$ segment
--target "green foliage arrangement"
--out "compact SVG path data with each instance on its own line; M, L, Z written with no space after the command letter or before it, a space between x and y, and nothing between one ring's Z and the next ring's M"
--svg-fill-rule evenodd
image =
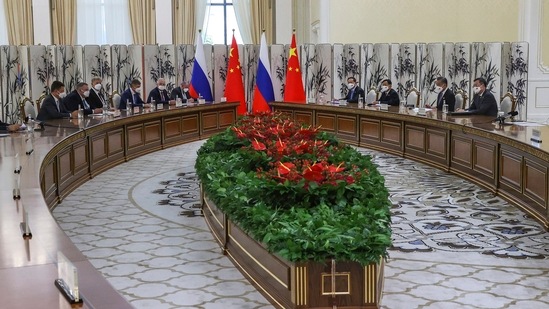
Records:
M354 261L365 265L379 262L381 257L387 257L387 249L391 244L390 218L388 192L384 185L384 180L369 157L361 154L355 149L341 143L332 135L312 127L305 127L280 114L262 113L242 117L234 126L219 134L212 137L199 149L196 164L196 169L208 197L234 222L254 239L264 244L268 250L292 262L316 261L321 262L334 258L338 261Z

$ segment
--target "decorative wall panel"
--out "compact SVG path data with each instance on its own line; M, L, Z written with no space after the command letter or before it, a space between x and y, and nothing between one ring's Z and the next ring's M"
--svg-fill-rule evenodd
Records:
M228 54L228 46L224 45L217 44L213 46L213 69L214 75L213 84L214 86L212 90L213 92L213 97L215 101L219 101L224 95L225 85L229 55Z
M155 88L157 80L162 77L160 68L161 62L160 47L157 45L144 45L143 48L143 82L142 89L143 87L142 95L143 101L148 100L148 96L151 90Z
M302 53L300 54L301 60L300 62L302 71L304 78L304 86L306 94L306 97L310 98L311 97L318 98L318 94L314 85L315 84L314 80L315 64L317 60L315 45L313 44L303 44L302 47Z
M287 59L287 52L285 46L281 44L277 44L275 45L271 45L270 50L271 59L270 57L273 88L274 88L275 101L283 101L284 95L284 89L286 77Z
M166 87L169 94L174 88L178 86L176 65L176 61L175 45L167 44L169 45L159 45L159 54L160 76L166 80Z
M323 57L328 64L327 60L333 59L332 75L333 95L327 98L344 98L347 93L345 66L344 45L340 44L333 44L333 51L332 55L328 56L327 53L324 53Z
M30 74L30 82L31 86L30 97L31 99L36 100L44 93L49 93L49 76L51 71L55 67L48 65L50 64L47 55L46 50L46 46L38 45L29 46L30 67L29 72L34 72L34 74Z
M333 80L333 76L337 75L336 71L331 71L330 69L332 65L334 57L332 53L332 46L329 44L320 44L316 46L316 60L314 64L313 79L313 88L316 93L324 97L324 100L330 100L331 98L338 97L339 93L334 93L332 89L332 85L337 85ZM339 82L337 90L339 89L339 85L342 82Z
M417 57L418 61L417 68L417 83L421 96L421 104L433 104L437 100L437 95L434 91L436 78L443 75L443 63L444 55L443 51L444 49L442 43L433 43L429 44L417 44Z

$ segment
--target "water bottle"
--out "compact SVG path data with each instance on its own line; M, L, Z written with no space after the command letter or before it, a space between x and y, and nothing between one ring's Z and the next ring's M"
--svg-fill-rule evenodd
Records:
M33 133L34 131L34 120L31 115L30 117L29 115L27 123L27 129L28 133Z
M199 92L198 103L200 104L204 104L205 102L205 100L201 94Z
M128 114L131 115L133 114L133 111L132 104L128 98L126 104L126 109Z
M154 111L156 107L156 103L154 99L151 99L150 108L151 111Z
M180 97L176 96L176 107L181 107L182 103L182 101Z
M84 118L84 114L83 110L79 104L78 109L78 119L82 119Z
M362 96L360 95L359 94L358 103L358 108L364 108L364 101Z

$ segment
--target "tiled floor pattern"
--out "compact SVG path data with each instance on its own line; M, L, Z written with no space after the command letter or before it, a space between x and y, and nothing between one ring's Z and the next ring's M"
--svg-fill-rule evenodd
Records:
M195 216L198 188L193 168L196 151L203 142L196 142L147 155L111 169L84 184L69 196L55 209L54 214L60 225L99 271L137 308L272 308L264 298L253 288L221 253L201 217ZM411 161L361 148L364 153L371 154L385 176L393 204L394 247L386 267L383 309L434 308L448 309L455 308L549 308L549 234L541 230L540 226L511 205L472 184L457 177Z

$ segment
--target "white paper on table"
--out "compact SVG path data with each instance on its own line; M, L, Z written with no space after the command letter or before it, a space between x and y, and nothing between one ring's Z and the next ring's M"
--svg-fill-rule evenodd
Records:
M532 122L512 122L512 124L520 126L543 126L543 124Z
M433 110L432 108L425 108L426 113L427 112ZM419 108L414 108L413 111L417 113L418 111L419 113Z

